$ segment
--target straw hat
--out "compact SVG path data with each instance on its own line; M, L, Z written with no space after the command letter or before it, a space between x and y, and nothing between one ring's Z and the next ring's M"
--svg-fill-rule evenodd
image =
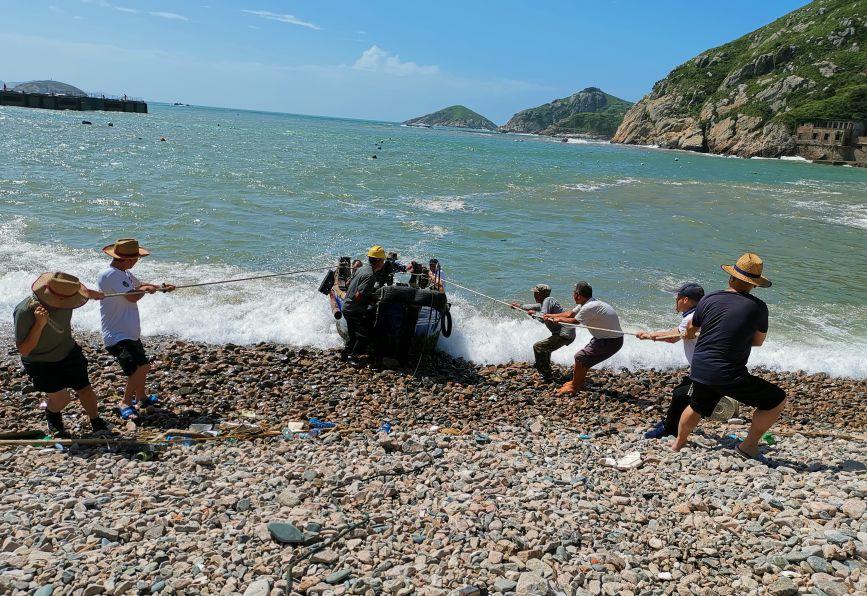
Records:
M763 260L757 255L753 253L744 253L737 261L735 265L721 265L722 270L728 273L732 276L751 285L762 287L769 287L773 284L770 280L762 276L763 264Z
M118 240L114 243L103 248L103 252L115 258L123 259L128 258L132 258L145 257L150 255L150 251L139 246L138 240L128 238Z
M84 305L88 300L86 289L77 277L63 272L47 272L40 275L32 285L31 289L40 302L52 307L66 309L74 309Z

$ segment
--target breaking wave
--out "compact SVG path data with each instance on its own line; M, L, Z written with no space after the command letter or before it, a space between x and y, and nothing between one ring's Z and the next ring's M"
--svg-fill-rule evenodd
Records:
M331 349L341 345L327 301L315 291L322 274L311 273L288 277L180 290L173 294L148 296L139 303L144 336L167 335L202 342L247 344L266 341ZM547 336L546 327L517 313L472 300L457 289L450 294L455 325L451 338L441 340L440 349L478 363L496 363L533 360L532 343ZM96 250L73 249L62 245L38 245L18 239L24 224L20 219L0 224L0 334L11 334L12 311L17 303L28 295L30 285L38 274L49 269L72 272L92 287L99 272L107 266L106 257ZM784 370L800 370L867 379L867 362L863 357L864 343L842 335L839 339L817 338L799 343L773 338L752 353L751 364ZM258 272L220 264L184 264L162 261L157 254L137 265L136 273L142 280L182 284L254 275ZM667 368L685 365L681 346L639 341L629 337L621 350L606 366L634 369L648 367ZM92 301L77 311L73 319L76 330L99 331L99 306ZM580 330L575 343L554 353L553 361L566 365L590 336ZM628 322L649 320L647 311L623 309L624 329L636 331Z

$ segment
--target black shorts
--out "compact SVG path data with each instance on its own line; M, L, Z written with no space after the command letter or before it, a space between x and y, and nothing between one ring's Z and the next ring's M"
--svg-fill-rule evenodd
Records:
M781 404L786 398L785 392L779 387L759 377L751 375L747 375L734 383L722 385L707 385L694 380L689 393L690 399L690 407L704 417L710 417L718 403L723 396L727 396L741 403L755 408L759 410L772 410Z
M149 363L150 361L145 352L143 344L140 340L121 340L120 342L106 348L109 354L116 358L126 376L131 376L141 366Z
M80 347L77 343L65 358L56 362L26 362L22 360L23 367L31 379L36 390L47 393L53 393L70 388L77 391L90 386L87 367L88 363Z

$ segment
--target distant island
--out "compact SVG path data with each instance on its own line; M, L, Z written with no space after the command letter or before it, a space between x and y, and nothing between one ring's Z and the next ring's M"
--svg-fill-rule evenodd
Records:
M632 103L609 94L596 87L587 87L573 95L516 113L500 130L504 132L530 133L546 135L582 135L605 138L613 136Z
M405 121L402 124L409 126L439 126L497 131L497 125L485 117L462 105L454 105L432 113Z
M88 97L86 92L72 85L58 81L50 80L36 80L17 84L10 90L22 93L29 93L61 95L73 97Z
M811 159L839 163L867 164L867 139L863 136L867 119L867 0L816 0L739 39L704 52L673 70L627 113L612 141L619 143L646 144L667 148L743 156L777 157L797 154Z

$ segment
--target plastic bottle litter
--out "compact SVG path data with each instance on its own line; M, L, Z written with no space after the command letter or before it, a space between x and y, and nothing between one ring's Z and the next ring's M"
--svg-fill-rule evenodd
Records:
M309 418L308 422L311 428L318 429L330 429L336 427L336 423L332 422L324 421L314 417Z
M390 434L392 431L392 424L388 421L383 421L378 430L378 432L381 432L385 434Z

